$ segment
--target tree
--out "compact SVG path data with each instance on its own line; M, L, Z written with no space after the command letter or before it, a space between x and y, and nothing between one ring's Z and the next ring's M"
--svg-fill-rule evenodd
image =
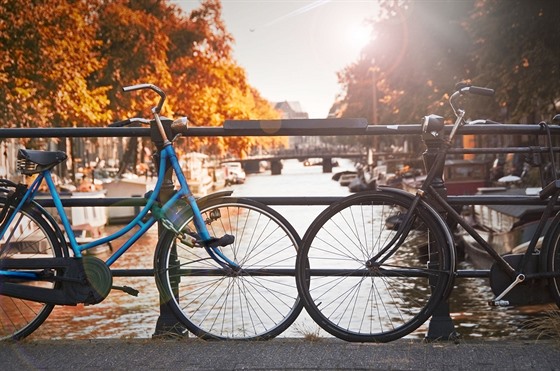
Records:
M367 117L371 123L388 124L412 124L419 123L422 117L433 112L451 118L452 114L446 101L456 82L467 79L470 71L468 53L470 49L470 42L467 34L461 24L461 20L468 15L472 1L449 1L385 1L381 3L379 19L372 21L372 37L370 43L363 50L359 60L347 67L337 75L343 88L340 114L344 117ZM373 148L383 151L394 142L390 138L374 138ZM370 146L372 141L367 138L357 138L363 145ZM419 147L418 143L412 147Z
M248 84L245 72L235 61L231 54L233 39L226 29L221 16L221 3L216 0L202 1L201 7L192 11L188 19L178 18L168 24L172 42L169 55L170 67L173 78L173 86L170 91L170 100L178 113L186 115L197 125L210 126L221 126L226 119L248 119L252 118L267 119L278 118L279 114L258 93L255 89ZM190 150L204 150L210 154L223 155L228 152L238 156L248 153L255 142L255 138L244 137L234 138L194 138L189 141ZM189 31L193 32L189 36L185 36Z
M432 110L441 111L448 94L456 83L469 77L468 55L470 42L461 24L462 17L467 16L472 2L434 1L397 3L387 1L382 3L383 17L374 23L375 37L363 51L360 60L343 70L339 75L339 80L344 88L345 116L361 116L380 123L418 123L421 118ZM378 112L373 112L376 105ZM377 97L374 104L374 93Z
M530 122L550 118L553 113L560 111L560 86L556 83L559 76L560 33L556 32L560 8L555 0L470 0L466 1L383 1L381 5L382 13L380 19L372 23L376 36L364 50L360 60L341 71L339 77L343 92L343 115L369 117L373 122L373 87L377 93L377 116L380 123L416 123L425 114L434 113L453 118L447 104L447 99L457 81L468 80L475 85L491 87L497 91L496 99L475 100L468 110L474 117L488 116L507 121L519 121L525 118Z
M140 115L147 116L151 114L149 110L159 98L154 94L139 94L129 93L123 94L122 87L141 83L152 83L167 91L173 82L168 64L167 54L171 44L170 38L166 32L165 21L174 15L174 8L161 1L151 0L115 0L101 3L97 11L99 15L98 32L96 36L100 43L100 54L106 62L103 69L92 77L92 82L101 86L109 86L108 96L114 120L120 120L126 117ZM166 104L167 111L172 112L172 108Z
M474 8L466 25L475 46L472 56L475 67L473 81L496 89L496 95L502 108L503 119L513 122L526 121L532 123L543 119L548 120L556 113L560 112L560 31L558 24L560 17L560 5L555 0L477 0Z
M96 20L94 15L90 15L89 2L84 0L64 1L60 0L45 1L5 0L0 3L0 93L3 101L0 105L0 118L4 126L22 127L41 126L80 126L107 120L107 110L106 87L102 85L92 86L89 82L89 77L104 66L97 50L99 45L94 36Z
M0 102L0 119L8 126L81 126L106 125L108 121L137 116L150 117L150 109L159 97L149 93L123 93L121 87L141 83L152 83L162 88L169 97L163 111L163 115L187 114L194 122L210 126L221 125L225 119L278 118L279 114L248 84L245 72L234 60L231 53L233 38L227 31L221 16L221 4L219 0L205 0L187 16L176 6L164 0L56 0L14 1L0 0L0 93L4 100ZM204 149L216 154L223 154L228 151L241 155L250 151L256 139L244 138L202 138L191 141L191 149Z

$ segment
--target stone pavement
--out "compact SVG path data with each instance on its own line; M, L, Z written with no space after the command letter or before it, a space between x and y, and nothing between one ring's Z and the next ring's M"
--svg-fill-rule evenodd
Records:
M497 341L491 340L425 343L421 341L401 339L387 344L348 343L337 339L320 339L316 341L301 339L276 339L264 342L206 342L198 339L168 340L134 339L110 340L66 340L9 342L0 344L0 370L157 370L161 369L178 370L339 370L345 369L360 370L554 370L560 370L560 342L547 340L527 341Z

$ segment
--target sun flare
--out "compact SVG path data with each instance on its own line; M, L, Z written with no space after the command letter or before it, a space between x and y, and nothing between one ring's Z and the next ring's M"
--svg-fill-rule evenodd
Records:
M371 28L363 24L352 24L347 30L347 38L348 42L352 45L352 47L357 49L361 49L367 45L371 41L372 37L372 33Z

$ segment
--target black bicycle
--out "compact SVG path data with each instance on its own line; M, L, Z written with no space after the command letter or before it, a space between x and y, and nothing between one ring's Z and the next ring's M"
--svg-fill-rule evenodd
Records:
M462 84L449 100L457 118L450 131L445 130L443 117L432 115L425 117L422 126L422 137L428 148L438 148L425 157L426 179L414 195L395 188L384 187L351 195L333 204L318 216L305 234L296 264L297 287L309 314L321 327L336 337L349 341L366 342L388 342L402 337L417 329L428 320L442 300L448 299L457 273L455 239L451 226L458 225L480 245L495 262L492 271L492 289L497 295L489 302L493 305L509 305L511 298L529 291L547 289L560 306L560 213L550 223L550 219L558 209L559 180L552 181L535 197L537 201L547 200L542 217L525 253L503 257L493 250L487 241L448 202L442 175L446 158L461 127L465 124L465 111L457 107L456 99L467 94L492 95L494 90ZM468 124L493 124L484 120L476 120ZM553 150L550 146L541 150L546 153ZM538 241L545 230L544 240Z

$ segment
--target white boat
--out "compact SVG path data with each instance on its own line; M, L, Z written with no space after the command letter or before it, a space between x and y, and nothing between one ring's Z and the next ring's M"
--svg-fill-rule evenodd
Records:
M103 183L103 187L106 192L106 197L111 198L124 198L141 197L143 198L146 193L154 188L156 179L136 176L127 176L122 178L113 180L112 182ZM108 217L109 223L113 224L126 223L133 219L141 210L141 206L120 206L116 205L108 208Z
M107 207L94 206L85 206L83 207L74 207L70 208L70 217L73 231L79 244L86 243L100 238L106 235L104 228L107 224L108 220L107 211ZM106 190L99 191L77 192L72 192L71 198L105 198ZM109 243L85 251L90 254L97 254L113 250Z
M186 154L182 162L182 166L184 170L188 185L191 191L195 196L200 197L204 196L211 192L213 187L213 179L209 172L209 156L198 152L193 152Z

